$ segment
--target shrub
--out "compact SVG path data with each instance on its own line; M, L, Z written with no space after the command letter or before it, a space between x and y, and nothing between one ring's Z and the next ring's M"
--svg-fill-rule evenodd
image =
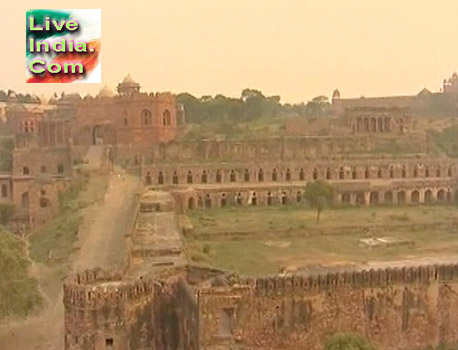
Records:
M376 349L367 339L360 335L356 333L346 332L340 332L336 333L332 336L326 341L324 349L327 350L374 350Z
M0 204L0 224L5 225L6 225L11 218L14 214L14 205L10 203L2 203L4 204Z

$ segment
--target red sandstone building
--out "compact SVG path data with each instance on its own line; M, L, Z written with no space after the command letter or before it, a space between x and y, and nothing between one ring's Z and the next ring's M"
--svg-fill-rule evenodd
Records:
M96 97L87 97L76 103L76 132L74 136L74 142L79 145L102 144L147 146L159 142L167 142L175 139L177 135L178 119L182 119L182 114L177 112L176 99L172 93L140 93L140 86L129 75L117 86L117 96L107 88L103 88Z

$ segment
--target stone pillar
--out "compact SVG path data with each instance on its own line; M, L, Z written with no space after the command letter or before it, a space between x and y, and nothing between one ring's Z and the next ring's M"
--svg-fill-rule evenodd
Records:
M364 194L365 206L369 206L370 204L370 192L364 192Z
M425 202L425 191L426 190L423 189L419 190L419 202L420 204L424 204Z

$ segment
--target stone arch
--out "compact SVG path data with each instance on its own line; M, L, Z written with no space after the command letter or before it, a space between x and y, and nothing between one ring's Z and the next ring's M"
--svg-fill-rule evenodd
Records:
M369 201L371 205L378 205L379 203L379 193L374 191L370 192L370 194Z
M152 185L152 178L150 172L147 172L145 178L145 184L149 186L150 185Z
M426 166L425 169L425 177L430 177L430 170L429 166Z
M339 172L339 179L341 179L341 180L345 179L345 171L344 167L340 167Z
M286 171L285 176L285 180L287 181L291 181L291 172L290 168L287 168Z
M23 168L23 175L30 175L30 171L29 167L25 166Z
M165 110L163 113L162 118L163 116L163 126L171 126L171 114L169 110Z
M58 164L57 169L57 173L59 174L63 174L64 172L64 166L62 164Z
M272 181L277 181L278 179L278 174L276 169L275 167L272 171Z
M383 179L383 172L382 168L378 168L377 171L377 178L381 179L382 177Z
M176 171L174 171L172 177L172 183L174 184L178 184L179 182L179 180L178 175Z
M164 185L164 176L162 171L159 171L158 176L158 184L162 185L163 183Z
M273 204L273 196L272 192L268 192L267 197L267 205L270 206Z
M352 179L357 179L358 175L357 177L357 171L356 167L353 167L352 170Z
M258 193L254 192L252 194L251 200L251 204L252 206L256 206L257 204L257 194Z
M230 172L230 182L236 182L236 174L234 170L232 169Z
M151 125L153 124L152 119L152 113L151 111L147 109L143 109L141 113L142 123L146 126Z
M47 198L43 197L41 197L40 200L40 207L42 208L46 208L50 207L50 202Z
M420 194L418 190L413 190L411 194L411 202L414 204L419 204L420 202Z
M314 168L313 173L313 180L317 180L318 178L318 172L317 168Z
M296 196L296 202L299 203L302 201L302 193L301 191L297 191Z
M237 206L238 205L242 205L243 199L242 195L239 191L238 194L237 192L235 197L236 201Z
M374 117L370 119L370 131L372 132L376 132L377 130L377 124L376 117L375 119Z
M393 202L393 192L391 191L386 191L384 195L384 203L387 204L392 204Z
M343 193L342 196L342 204L346 205L350 205L351 200L350 198L350 194L348 193Z
M425 203L429 204L433 202L433 194L431 190L429 189L425 191L424 198Z
M407 176L407 169L405 165L404 164L402 168L402 172L401 174L402 178L406 178Z
M196 203L194 197L190 197L188 200L188 209L190 210L194 210L196 207Z
M302 167L299 172L299 180L301 181L305 180L305 173Z
M397 193L397 203L403 205L401 204L406 204L406 192L403 190L402 190Z
M436 177L441 177L442 175L441 167L439 165L436 170Z
M2 198L6 198L8 195L8 189L6 184L3 184L1 190L1 192Z
M21 207L25 209L29 208L29 192L24 192L21 196Z
M244 180L245 182L249 182L250 180L250 174L248 169L245 169L244 176Z
M207 208L211 208L212 204L212 200L211 199L210 194L206 194L205 199L205 207Z
M365 179L369 179L370 177L370 169L367 167L366 167L364 175Z
M418 165L415 165L414 168L413 177L416 178L418 177L418 167L419 169Z
M437 193L437 201L441 203L442 203L446 201L446 191L443 189L439 189Z
M220 170L218 169L216 172L216 181L217 183L221 183L222 181L222 175Z
M447 173L448 177L452 177L453 175L453 171L451 165L448 169L448 172Z
M206 184L208 181L208 176L206 170L203 170L201 177L201 183Z
M360 192L356 193L356 204L359 205L365 205L366 203L365 196L363 192Z
M262 167L260 170L259 168L258 175L258 181L262 182L263 180L264 182L264 173Z
M43 165L42 167L41 165L40 172L44 174L47 172L47 167Z
M191 170L189 170L187 176L187 182L188 184L192 184L193 182L193 175Z
M281 197L281 204L283 205L287 204L288 199L287 196L286 192L282 192Z

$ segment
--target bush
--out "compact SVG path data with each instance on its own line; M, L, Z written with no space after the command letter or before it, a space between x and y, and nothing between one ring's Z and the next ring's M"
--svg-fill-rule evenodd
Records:
M10 203L2 203L4 204L0 204L0 224L5 226L14 214L14 209L15 211L14 205Z
M347 332L342 332L340 333L336 333L332 336L326 341L324 349L327 350L374 350L376 349L367 339L360 335L355 333Z

